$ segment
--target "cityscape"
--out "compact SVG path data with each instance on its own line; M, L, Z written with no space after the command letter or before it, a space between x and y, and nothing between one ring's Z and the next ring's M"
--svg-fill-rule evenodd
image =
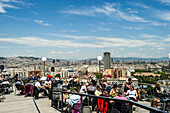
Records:
M0 113L57 113L147 113L170 113L170 22L170 0L138 0L140 1L132 0L51 0L0 0L0 91Z

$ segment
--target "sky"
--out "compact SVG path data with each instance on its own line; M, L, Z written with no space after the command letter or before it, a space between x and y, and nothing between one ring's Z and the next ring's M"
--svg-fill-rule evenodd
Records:
M103 52L110 52L112 57L137 57L148 58L167 57L170 52L170 0L0 0L0 56L3 57L26 56L45 57L67 59L83 59L94 58L98 56L103 56Z

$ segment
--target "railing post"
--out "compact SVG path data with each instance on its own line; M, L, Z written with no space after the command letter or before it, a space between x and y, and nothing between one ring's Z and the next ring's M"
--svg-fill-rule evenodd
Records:
M83 113L83 98L81 94L81 113Z
M62 113L63 113L63 92L61 90L62 101L61 101Z
M53 89L51 89L51 107L53 107Z
M133 107L132 103L129 103L129 113L132 113L132 105Z

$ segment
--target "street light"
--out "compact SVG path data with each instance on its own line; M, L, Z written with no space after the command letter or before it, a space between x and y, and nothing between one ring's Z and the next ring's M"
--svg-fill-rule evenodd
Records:
M44 77L45 75L45 63L47 59L46 57L43 57L42 60L44 63Z
M170 59L170 52L168 55L169 59ZM169 68L170 66L170 60L169 61Z
M100 78L98 79L102 78L102 76L100 72L100 65L102 60L102 56L98 56L97 59L99 62L99 72Z

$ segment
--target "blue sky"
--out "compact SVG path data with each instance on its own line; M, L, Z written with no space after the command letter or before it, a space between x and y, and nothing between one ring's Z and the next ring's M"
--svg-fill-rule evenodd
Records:
M103 54L103 52L107 51L111 52L111 56L114 57L167 57L170 50L170 0L0 0L0 56L8 57L19 56L33 56L42 57L44 56L52 58L77 59L93 58Z

